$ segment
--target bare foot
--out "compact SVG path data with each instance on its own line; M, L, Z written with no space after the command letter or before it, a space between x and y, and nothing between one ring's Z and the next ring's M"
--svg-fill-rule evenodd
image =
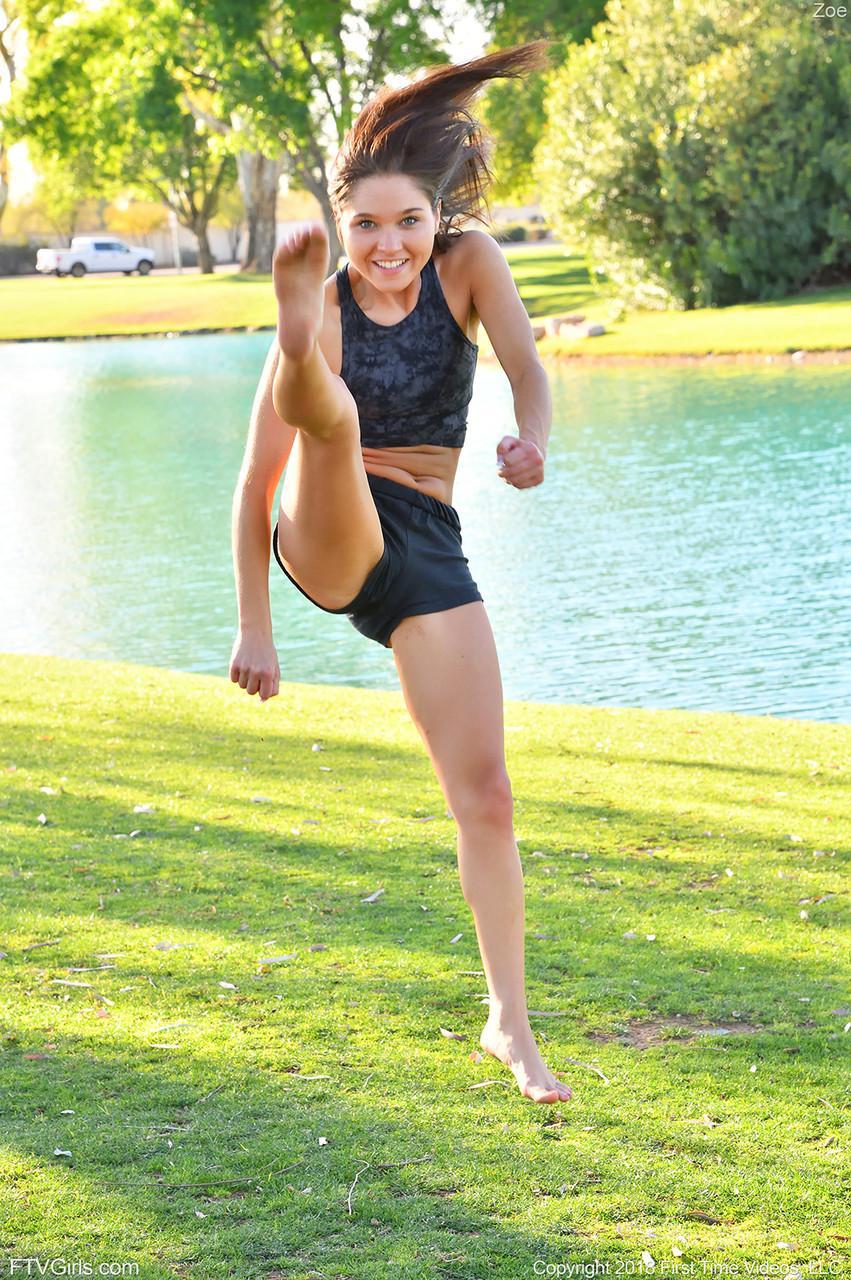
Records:
M278 341L284 355L296 360L305 360L312 351L322 323L324 299L324 281L328 266L329 249L327 232L322 222L310 222L291 230L277 248L273 259L273 280L279 308Z
M491 1054L511 1069L517 1080L522 1095L536 1102L555 1103L570 1100L573 1091L550 1071L543 1061L528 1022L523 1026L514 1026L500 1022L498 1017L491 1014L480 1036L480 1043L483 1049Z

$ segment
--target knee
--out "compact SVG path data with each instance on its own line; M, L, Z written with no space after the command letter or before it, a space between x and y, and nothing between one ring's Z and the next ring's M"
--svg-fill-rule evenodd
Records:
M450 801L450 809L459 826L484 825L501 828L513 827L514 806L511 782L503 765L483 771L476 777L457 789Z

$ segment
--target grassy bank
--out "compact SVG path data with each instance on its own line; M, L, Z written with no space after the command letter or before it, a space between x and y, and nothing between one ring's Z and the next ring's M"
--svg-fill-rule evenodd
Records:
M532 319L578 311L591 320L602 320L610 331L601 337L575 340L544 338L538 346L543 355L695 355L730 352L777 353L799 350L843 349L851 345L851 288L845 287L799 295L776 302L690 312L637 312L617 321L611 320L612 305L590 279L582 258L565 255L557 245L505 246L520 293ZM71 337L271 326L276 316L270 278L233 275L201 275L70 279L0 279L0 339ZM482 332L482 354L491 351L486 335Z
M8 655L0 658L3 828L0 1042L6 1087L0 1153L5 1251L11 1255L138 1263L142 1277L348 1277L359 1280L530 1277L536 1262L641 1266L643 1250L667 1267L705 1264L847 1265L847 1047L851 1039L847 948L842 945L851 813L851 726L770 718L506 703L507 742L527 896L527 974L532 1023L547 1059L574 1087L574 1099L555 1108L522 1100L506 1067L475 1053L487 1009L473 924L458 884L453 824L399 694L290 684L264 708L225 679L135 667Z

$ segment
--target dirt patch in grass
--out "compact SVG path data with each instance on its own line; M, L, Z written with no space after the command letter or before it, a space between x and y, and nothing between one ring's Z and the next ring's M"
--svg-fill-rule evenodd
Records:
M707 1023L688 1015L677 1015L671 1018L636 1020L621 1032L588 1032L588 1038L601 1043L615 1042L628 1047L643 1049L669 1043L690 1043L701 1037L718 1037L753 1034L765 1029L735 1020L720 1024ZM686 1035L670 1033L688 1031Z

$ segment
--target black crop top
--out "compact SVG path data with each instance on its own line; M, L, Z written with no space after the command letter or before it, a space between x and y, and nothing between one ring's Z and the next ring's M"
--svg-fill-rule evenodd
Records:
M479 348L462 331L448 307L432 257L421 272L421 290L414 310L399 322L389 326L372 321L356 303L348 279L348 263L336 272L342 331L342 377L354 397L359 413L362 444L368 447L431 445L462 447Z

